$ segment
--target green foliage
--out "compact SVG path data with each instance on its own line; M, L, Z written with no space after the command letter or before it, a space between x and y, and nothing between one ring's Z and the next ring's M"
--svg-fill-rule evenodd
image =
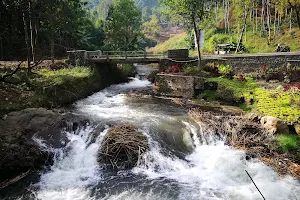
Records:
M299 135L289 134L280 134L276 136L277 140L278 140L278 144L282 147L284 152L287 153L291 153L298 152L299 154L300 148L300 137Z
M159 72L159 70L155 70L151 72L148 77L149 81L151 81L153 84L155 82L156 76Z
M73 79L80 79L88 77L93 75L93 73L91 69L87 67L83 67L79 66L78 67L70 68L65 68L58 70L42 69L39 71L37 72L42 76L33 80L37 85L43 82L46 83L51 83L55 85L58 85L63 83L68 80Z
M136 73L136 68L134 64L121 64L117 66L121 69L121 70L125 77L134 77Z
M229 65L225 65L221 64L218 68L220 74L225 75L229 73L231 71L232 67Z
M105 26L105 33L106 37L105 41L106 45L112 48L112 50L121 50L126 51L135 50L139 48L138 44L140 39L142 35L141 30L141 14L139 10L135 5L133 0L114 0L113 5L109 9L108 15L106 19Z
M77 66L78 67L69 68L65 68L57 70L43 69L39 70L39 74L45 77L66 76L66 75L78 78L88 77L88 76L92 75L92 71L89 67Z
M77 48L95 49L102 45L102 41L104 40L103 32L100 26L96 28L92 22L91 22L87 13L85 4L80 0L45 0L41 1L13 0L6 0L0 2L1 18L0 23L1 31L0 38L1 42L0 55L0 59L14 60L18 59L23 60L28 56L32 57L32 55L28 55L26 42L29 44L33 44L34 51L37 55L45 57L49 56L51 54L62 56L61 54L69 48ZM29 24L32 24L32 39L31 37ZM49 51L53 48L52 52Z
M183 48L187 48L187 41L186 43L187 34L185 33L181 33L169 38L168 40L164 42L159 44L153 48L152 48L148 50L149 52L158 53L167 53L168 49L174 49Z
M143 33L155 39L158 39L160 35L159 34L162 29L162 27L158 24L159 22L156 16L154 15L152 15L151 20L143 23L142 25L143 29Z
M214 51L214 47L218 44L226 44L234 42L232 41L232 37L230 35L222 34L214 34L216 35L211 35L213 36L209 38L205 44L205 50L210 51L208 52L212 52Z
M184 72L185 75L196 76L202 77L206 77L209 76L209 73L206 72L201 68L193 66L187 66L183 68Z
M237 99L244 97L247 105L249 105L245 108L249 111L251 107L253 111L257 111L263 114L272 116L277 117L285 121L286 123L291 124L298 122L300 122L300 106L295 102L300 102L300 94L299 92L278 90L267 90L258 86L254 80L248 77L246 82L235 79L231 80L221 77L217 78L209 78L205 80L208 82L216 82L223 87L229 90L233 91L234 97Z

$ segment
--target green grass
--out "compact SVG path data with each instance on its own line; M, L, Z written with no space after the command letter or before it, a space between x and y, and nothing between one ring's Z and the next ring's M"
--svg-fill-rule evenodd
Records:
M247 53L260 53L275 52L278 42L282 45L288 45L292 51L300 51L300 45L298 45L300 42L300 32L297 28L293 28L293 31L295 31L295 36L293 37L289 34L289 30L285 30L285 35L278 35L270 41L270 44L268 45L268 37L261 37L259 32L254 34L252 30L246 33L246 38L247 39L243 38L243 43L246 48ZM208 37L205 38L205 46L201 49L202 53L206 53L210 54L214 52L214 47L218 44L237 42L238 34L232 33L231 35L222 33L218 33L216 34L208 34ZM181 48L187 48L188 43L187 40L187 33L181 33L183 34L178 34L172 37L168 40L148 50L157 53L165 53L168 49ZM197 54L196 50L191 50L190 53L191 55L196 56Z
M221 86L233 92L234 97L239 98L243 96L245 99L245 104L241 104L241 109L249 111L257 111L262 114L277 117L283 120L289 124L293 124L300 121L300 106L292 102L292 100L295 102L300 102L300 92L295 93L291 91L273 90L267 90L257 85L254 79L248 78L246 82L243 82L237 79L230 80L223 77L218 77L216 78L210 78L206 79L207 83L209 81L217 82ZM254 103L251 106L250 102Z
M66 76L71 76L75 78L81 78L90 76L92 73L91 74L91 69L88 67L76 66L78 67L70 68L65 68L57 70L43 69L39 70L39 74L45 77L49 77Z
M92 70L88 67L87 67L77 66L79 67L69 68L65 68L57 70L43 69L42 69L37 72L37 73L42 76L37 79L35 79L35 81L44 83L47 82L51 82L56 84L60 84L64 83L64 81L72 79L80 79L88 77L92 75L94 75L93 74Z
M170 49L187 48L187 43L186 39L187 37L187 33L180 33L175 35L166 41L161 43L154 47L149 49L148 51L151 52L155 53L153 54L161 53L165 53Z
M289 134L280 134L276 136L277 140L278 140L278 144L282 147L284 152L287 153L291 153L296 152L300 157L300 137L299 135Z

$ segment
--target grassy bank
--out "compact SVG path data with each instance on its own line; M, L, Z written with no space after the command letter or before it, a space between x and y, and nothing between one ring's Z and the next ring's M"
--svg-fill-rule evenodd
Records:
M266 89L258 85L254 79L248 78L247 81L242 81L236 78L232 80L222 77L215 77L206 79L207 82L216 82L221 87L214 93L205 91L210 99L227 100L236 100L243 99L246 101L238 105L245 110L253 112L257 112L263 115L268 115L272 116L277 117L284 120L288 124L300 123L300 93L291 90L285 91L280 87L277 89L271 89L273 90Z
M274 52L278 44L281 44L281 46L288 45L292 51L300 51L300 46L298 45L300 42L300 30L296 28L292 29L293 34L289 34L289 30L285 30L285 34L279 34L268 43L268 38L260 36L260 32L256 33L252 31L248 31L243 39L243 43L246 49L246 53L261 53ZM228 43L237 42L238 35L235 33L229 34L219 33L215 33L212 31L206 31L205 40L205 44L203 48L201 48L202 54L213 54L214 48L217 44L224 44ZM183 48L187 48L190 42L188 42L190 39L187 33L181 33L173 36L168 40L164 42L160 43L156 46L148 50L151 52L158 53L165 53L168 49ZM191 50L189 54L196 56L196 50Z
M78 99L83 98L112 84L126 81L128 76L131 75L134 69L133 66L118 66L120 67L112 66L104 66L96 68L81 66L82 67L65 68L54 70L48 68L36 69L29 73L25 68L21 69L12 76L5 79L5 81L0 82L0 94L2 98L0 100L0 115L2 115L12 111L15 111L31 107L36 107L55 108L72 103ZM14 70L10 68L1 69L1 76L9 73Z

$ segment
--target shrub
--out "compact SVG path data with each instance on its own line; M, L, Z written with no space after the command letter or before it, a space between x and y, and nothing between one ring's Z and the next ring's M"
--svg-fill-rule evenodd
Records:
M224 34L217 34L213 35L213 36L209 38L205 46L208 50L208 51L212 52L214 51L214 47L218 44L231 43L232 41L231 36Z
M148 77L148 80L153 83L155 82L156 76L159 72L158 70L155 70L151 72Z
M277 139L279 144L283 149L283 150L285 153L292 152L300 151L300 137L299 135L289 134L281 134L277 136Z
M220 74L225 75L230 73L232 67L229 65L225 65L221 64L218 68Z
M190 67L185 67L183 68L184 72L185 75L196 76L207 77L208 75L209 74L202 69L203 68L194 67L188 66Z

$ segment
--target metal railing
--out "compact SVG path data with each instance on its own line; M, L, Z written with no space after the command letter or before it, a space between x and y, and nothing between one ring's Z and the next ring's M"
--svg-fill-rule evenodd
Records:
M163 58L167 56L166 54L155 54L144 51L86 51L85 54L85 58L88 59L118 59L137 58L145 58L143 59L150 58Z

